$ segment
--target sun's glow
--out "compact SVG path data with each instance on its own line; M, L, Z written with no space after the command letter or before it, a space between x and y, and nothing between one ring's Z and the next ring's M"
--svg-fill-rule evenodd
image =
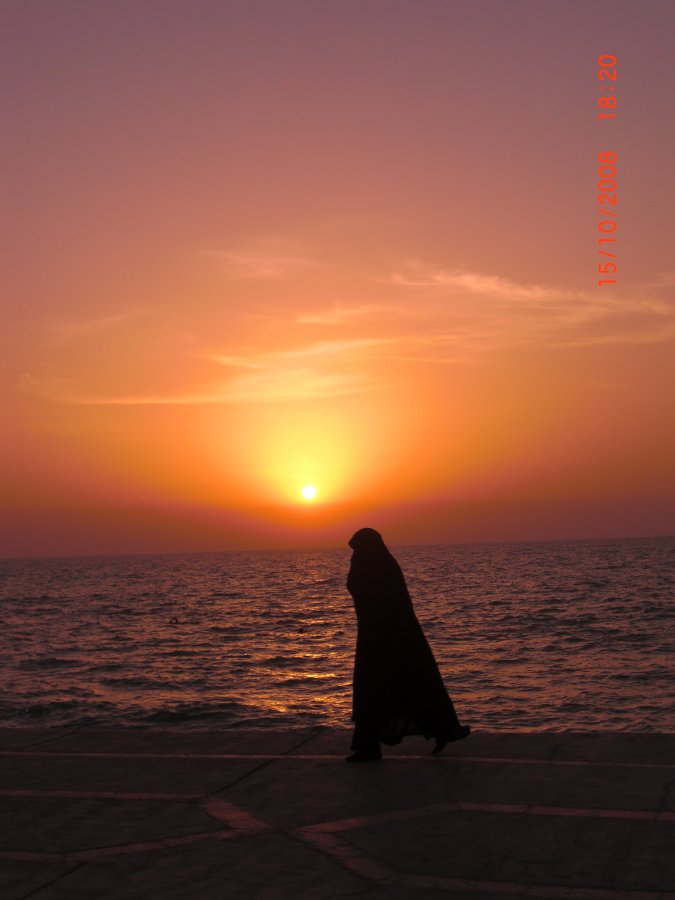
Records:
M236 458L238 480L231 493L248 496L262 508L279 510L285 508L289 523L298 524L298 508L324 515L334 515L337 508L379 498L380 484L386 499L390 496L389 479L400 468L406 447L401 437L398 421L383 402L367 396L356 403L353 398L297 408L286 404L274 404L256 411L256 416L242 415L236 420L239 427L220 431L220 441L214 441L213 432L206 432L205 439L213 447L215 464L222 466L224 458ZM317 491L310 499L302 491L311 486ZM372 441L367 438L375 430L380 440ZM389 448L383 460L382 444Z
M280 502L295 507L299 503L309 505L334 503L338 497L345 501L351 492L359 489L358 477L360 461L358 457L360 446L353 433L353 426L335 405L313 405L308 409L290 409L285 405L264 410L247 431L246 422L240 436L245 438L241 443L242 470L251 472L257 482L250 489L259 493L261 502ZM304 492L311 487L317 492L309 498Z
M301 490L301 494L304 499L310 501L315 499L317 494L317 490L315 486L310 484L304 485Z

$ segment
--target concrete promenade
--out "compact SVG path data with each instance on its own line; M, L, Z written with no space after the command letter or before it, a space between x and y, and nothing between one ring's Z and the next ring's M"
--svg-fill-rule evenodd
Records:
M87 900L114 898L209 900L228 898L442 898L500 900L511 897L581 900L675 900L675 734L475 734L432 758L430 743L412 737L387 752L383 762L349 765L343 762L349 743L348 731L313 729L272 732L87 729L0 729L0 899Z

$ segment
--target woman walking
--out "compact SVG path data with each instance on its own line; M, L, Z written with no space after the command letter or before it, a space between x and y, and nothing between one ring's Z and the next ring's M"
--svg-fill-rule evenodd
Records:
M416 617L401 569L386 547L380 534L372 528L362 528L348 542L353 551L347 586L354 602L358 628L353 683L353 719L355 726L351 749L355 752L347 758L347 762L363 762L381 759L380 742L390 745L399 743L405 735L419 734L435 739L434 753L438 753L449 742L469 736L470 727L461 725L442 679L432 652Z

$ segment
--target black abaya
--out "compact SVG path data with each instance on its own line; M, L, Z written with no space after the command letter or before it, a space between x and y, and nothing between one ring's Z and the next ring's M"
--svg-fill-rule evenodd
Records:
M353 719L356 725L352 750L371 752L379 747L379 742L396 745L405 735L420 734L443 743L465 736L468 731L461 726L431 650L415 614L401 569L387 549L378 532L368 528L357 531L349 543L354 550L347 582L348 589L353 598L358 626L353 683Z

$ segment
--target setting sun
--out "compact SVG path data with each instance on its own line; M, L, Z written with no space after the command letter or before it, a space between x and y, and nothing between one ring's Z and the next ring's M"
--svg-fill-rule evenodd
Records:
M301 490L301 494L304 499L309 501L314 500L317 494L316 487L308 484L304 486Z

